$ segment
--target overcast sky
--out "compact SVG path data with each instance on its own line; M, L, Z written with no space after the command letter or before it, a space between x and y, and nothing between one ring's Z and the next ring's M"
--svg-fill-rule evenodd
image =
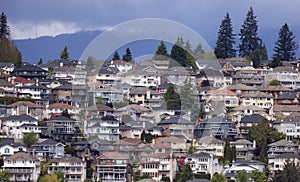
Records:
M140 18L161 18L173 20L183 24L195 30L201 35L201 33L206 34L210 32L216 34L220 23L227 11L230 14L236 31L239 31L241 25L250 6L252 6L257 17L260 29L279 29L286 21L293 30L297 30L300 26L300 13L299 9L300 5L300 0L290 0L286 1L278 0L162 0L87 0L25 0L17 0L11 1L5 0L1 0L0 10L7 14L13 40L39 36L49 35L52 36L63 33L70 33L81 30L102 29L108 28L123 22Z

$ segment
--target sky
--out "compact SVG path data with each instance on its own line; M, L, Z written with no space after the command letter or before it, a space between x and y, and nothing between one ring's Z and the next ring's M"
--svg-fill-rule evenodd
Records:
M15 1L0 0L1 5L0 10L4 12L7 16L9 25L11 29L11 35L13 39L21 39L34 38L42 36L55 36L64 33L73 33L78 31L95 30L95 29L106 30L119 24L128 21L144 18L162 18L178 22L192 29L205 38L210 39L216 39L220 23L227 12L230 14L234 28L235 33L239 32L241 25L245 18L247 12L252 6L257 17L260 37L272 35L272 40L266 40L268 44L275 43L280 27L285 23L287 23L296 36L300 36L300 13L299 9L300 5L300 0L291 0L287 1L277 0L183 0L90 0L53 0L49 1L45 0L13 0Z

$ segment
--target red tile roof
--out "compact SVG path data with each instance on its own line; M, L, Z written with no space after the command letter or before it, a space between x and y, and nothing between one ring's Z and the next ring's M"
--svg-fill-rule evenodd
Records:
M67 104L61 103L56 103L49 105L49 107L47 108L52 109L57 109L55 108L60 109L73 109L73 106Z

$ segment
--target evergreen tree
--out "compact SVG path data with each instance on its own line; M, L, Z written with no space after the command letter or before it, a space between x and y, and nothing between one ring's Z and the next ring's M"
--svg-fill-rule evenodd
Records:
M297 43L296 43L294 34L293 33L289 28L286 22L281 28L279 32L278 40L275 43L274 51L273 60L288 61L292 61L295 59L296 51L298 47Z
M176 92L173 84L170 84L170 85L165 94L164 95L164 99L166 103L167 107L167 109L180 109L181 105L180 95Z
M232 22L231 24L231 19L228 13L227 13L224 19L222 20L218 34L217 42L216 44L215 51L214 51L217 58L231 58L236 56L236 51L233 47L233 46L235 43L233 31Z
M294 163L294 161L287 160L285 166L284 165L283 170L276 171L274 176L273 177L272 181L275 182L299 182L300 180L300 168L298 164L297 167Z
M69 54L67 46L66 45L62 51L61 50L60 58L63 60L68 60L69 58Z
M242 170L238 171L235 177L236 181L239 182L248 182L249 181L246 170Z
M42 65L43 63L43 61L41 57L38 63L38 65Z
M194 175L189 165L190 164L187 164L183 166L182 170L179 174L179 177L177 178L176 179L177 182L185 182L189 180L192 180L194 177Z
M132 62L133 61L132 54L129 48L127 48L125 52L126 52L124 56L123 54L123 60L128 62Z
M230 139L231 138L227 137L225 142L224 153L224 161L227 162L232 162L231 154Z
M23 142L27 145L25 146L29 147L34 144L37 143L38 139L34 132L33 131L30 133L24 133L23 136Z
M249 57L249 59L253 62L253 66L254 68L258 68L260 66L261 60L268 60L268 56L267 51L265 44L262 43L262 41L258 41L260 42L259 46L255 49Z
M202 56L205 52L203 49L201 44L199 44L196 48L195 50L194 48L194 52L192 53L194 53L194 57L198 58L202 58Z
M246 18L244 21L244 22L240 31L240 40L241 42L239 46L239 55L242 57L246 57L250 56L253 52L260 44L260 39L258 36L258 27L256 17L254 14L252 7L250 7L250 9L247 13Z
M163 41L160 41L160 44L157 48L155 54L152 59L155 60L166 60L169 56L169 55L167 51L167 49Z
M180 65L184 67L186 66L186 52L183 47L184 43L182 38L178 38L177 42L172 46L171 53L170 57L176 62ZM171 64L171 66L175 66L173 65Z
M211 182L226 182L227 181L225 176L224 176L221 174L217 174L213 176L211 180Z
M266 182L267 181L267 177L264 173L257 170L253 170L255 171L252 171L251 176L250 175L251 179L252 179L256 182Z
M186 54L186 65L184 66L192 68L195 72L197 70L197 66L195 62L196 59L195 58L193 54L192 48L189 42L188 40L185 44L185 47L184 47Z
M195 100L193 97L193 85L191 84L191 80L192 79L188 78L184 81L184 85L181 87L180 92L181 104L181 108L186 111L191 111L193 104Z
M112 59L113 61L116 60L120 60L120 57L117 51L115 51L115 52Z
M7 17L5 13L3 12L2 11L0 18L0 39L2 39L2 36L8 38L9 38L10 34L9 26L7 24Z

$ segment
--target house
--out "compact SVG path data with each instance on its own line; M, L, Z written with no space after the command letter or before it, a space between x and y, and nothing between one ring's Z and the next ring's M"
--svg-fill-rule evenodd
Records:
M299 116L300 114L300 106L298 105L274 105L273 112L274 112L274 116Z
M271 158L281 154L287 153L291 153L298 154L298 145L293 143L292 141L282 140L275 142L268 145L268 149L267 154L268 152L268 158Z
M280 83L280 85L290 88L291 88L295 89L300 87L300 73L295 69L294 69L291 67L278 66L272 70L272 72L265 76L265 85L267 85L273 80L278 80Z
M257 124L266 120L266 118L258 114L253 114L251 115L247 115L241 118L241 120L237 122L237 125L238 133L240 136L245 138L249 134L249 130L252 126L257 125Z
M64 147L65 145L60 142L50 139L46 139L46 140L40 142L31 146L31 147L29 150L29 155L30 153L33 157L34 156L40 160L43 161L54 158L59 158L64 157Z
M63 112L67 111L68 115L70 115L71 118L75 119L79 119L80 111L80 109L76 107L74 107L70 105L62 103L52 103L54 104L50 104L46 109L46 110L48 117L46 118L51 118L55 117L60 116L64 113Z
M293 90L293 89L283 86L280 85L278 86L269 85L261 89L261 92L263 92L267 94L272 94L274 97L274 99L277 99L278 96L284 93L288 92L292 92Z
M51 165L48 166L48 174L54 174L54 172L61 171L64 173L64 179L70 182L84 181L82 180L86 179L86 163L83 159L75 157L70 157L66 156L62 158L59 158L51 159Z
M90 142L88 141L83 140L81 141L75 142L73 145L74 151L76 154L76 156L87 159L88 160L93 160L94 158L98 153L98 151L94 149L93 148Z
M160 137L152 140L152 145L155 150L156 153L162 153L170 151L174 156L175 157L185 157L187 154L188 150L191 145L191 143L188 143L187 140L182 137L176 136L169 136L167 137Z
M131 116L129 117L133 120L146 120L144 119L149 117L148 116L152 113L151 109L135 104L130 104L128 105L115 110L114 112L116 113L117 117L120 121L125 122L121 119L125 116Z
M1 63L0 64L0 69L4 71L2 72L6 75L10 75L13 71L15 68L14 64L10 62L3 62Z
M240 105L245 106L253 105L266 109L270 110L269 114L272 114L272 108L274 104L274 99L273 95L268 94L258 91L257 91L253 93L246 93L241 95L240 98Z
M162 120L156 125L164 129L164 135L169 136L182 136L186 138L191 140L193 137L193 131L195 123L182 117L178 116L174 116L167 119Z
M129 93L129 101L133 102L145 107L151 107L149 108L156 107L160 107L161 103L161 100L160 93L155 92L145 87L136 87L131 89Z
M45 86L40 85L36 84L36 85L25 86L17 88L17 95L20 97L29 97L33 99L34 99L37 104L46 105L48 105L51 99L50 94L50 89Z
M143 132L148 133L148 129L153 128L155 125L149 122L145 121L131 121L120 127L120 133L122 137L132 138L136 138L140 139Z
M43 111L44 107L41 105L36 104L29 101L20 101L16 102L7 106L7 114L10 115L20 115L25 114L30 116L40 121L40 120L44 119Z
M165 153L157 153L149 155L143 155L140 160L139 168L140 176L146 175L150 177L154 180L156 181L160 181L163 177L169 177L172 182L175 178L177 166L177 164L176 160L169 151Z
M134 65L133 64L133 63L122 60L113 60L112 62L111 60L109 67L114 67L118 69L121 74L124 73L128 72L132 70Z
M129 156L116 152L106 152L96 158L96 163L95 165L96 169L95 171L96 181L102 180L100 181L105 182L114 182L118 181L119 182L123 182L130 181L131 179L132 172L131 171L131 165L129 161Z
M47 71L38 67L39 66L32 65L26 64L28 65L24 65L21 67L16 69L12 72L12 76L21 77L32 80L41 80L46 79L46 77L48 73Z
M194 146L196 150L196 153L203 152L213 154L213 156L222 157L223 157L224 153L224 149L225 143L224 141L218 139L211 136L203 136L194 140Z
M90 119L100 117L106 116L113 115L114 111L114 109L103 104L94 104L96 105L89 106L86 110L87 114L85 115L87 115L87 119Z
M8 96L14 96L15 94L15 89L14 85L9 82L5 81L7 80L1 79L0 80L0 89L3 90L5 95Z
M268 120L273 120L273 116L268 114L266 109L264 109L260 107L253 105L249 105L247 106L238 106L234 108L230 109L228 116L233 122L240 122L243 117L246 116L252 115L254 114L258 114L264 117Z
M273 158L269 158L268 161L268 168L270 171L271 175L275 174L275 172L279 170L283 170L286 163L289 162L293 162L297 167L300 163L300 156L298 154L290 153L285 153L278 155Z
M232 141L230 142L230 146L233 147L235 147L236 151L236 159L239 160L239 159L244 160L251 160L254 155L254 151L256 148L256 142L254 141L252 142L248 140L244 139L238 139L240 140Z
M205 104L204 107L205 118L210 119L214 117L226 117L227 109L225 106L225 103L222 101L217 101L211 100Z
M173 84L174 85L179 86L183 86L185 81L187 80L191 80L191 83L194 84L196 79L197 75L193 70L194 69L180 66L173 66L168 69L163 71L161 74L162 83L164 82L168 82Z
M189 165L191 169L194 174L210 174L212 175L216 173L221 173L223 169L223 166L219 165L218 158L212 154L210 153L202 152L198 152L200 153L189 154L185 159L185 163Z
M233 80L233 84L242 84L258 88L263 86L264 84L264 75L266 74L267 70L263 70L252 68L254 67L242 67L244 68L237 69L235 70L235 74L232 76Z
M244 84L235 84L231 85L226 87L226 88L231 91L235 93L239 96L245 93L253 93L258 90L256 87L248 86Z
M121 81L121 82L125 82L135 87L147 87L159 85L161 82L161 71L151 66L149 66L139 65L132 70L127 72L127 73L122 74Z
M72 85L70 84L65 84L67 85L63 85L53 88L52 90L53 102L69 104L70 106L72 102Z
M98 136L99 139L107 141L118 141L120 132L119 129L119 120L118 120L111 116L106 116L104 117L98 118L94 118L87 121L86 130L85 129L87 137L88 136Z
M278 105L299 105L298 95L297 92L293 91L291 92L287 92L283 93L280 95L275 99L275 103L273 104Z
M26 86L30 86L35 84L37 82L34 80L32 80L21 77L10 77L12 78L8 78L8 81L13 84L15 88Z
M49 74L48 78L53 79L59 79L64 80L71 84L78 85L85 85L86 83L86 77L87 73L86 70L79 67L73 66L61 66L63 67L58 67L53 69L53 71Z
M100 85L98 88L92 89L88 91L89 98L92 98L93 100L92 104L93 103L97 103L97 101L100 97L102 99L102 103L109 103L122 102L123 100L123 96L124 96L122 91L111 86L105 86L105 87Z
M215 117L210 119L198 122L195 126L194 129L194 134L195 138L199 138L203 136L212 136L219 139L224 139L228 136L232 138L235 138L237 134L236 125L230 120L226 118L220 117Z
M50 137L55 140L63 140L67 142L71 142L72 138L75 137L80 137L82 136L82 132L80 130L80 121L79 121L62 116L58 116L60 117L55 117L50 120L47 121L47 128L48 126L47 135Z
M15 153L22 152L26 152L27 148L22 145L14 142L5 141L1 141L0 144L0 156L11 156L15 154Z
M36 158L23 152L19 152L15 154L4 159L4 164L2 167L3 169L8 171L10 174L10 181L26 182L31 180L36 181L37 181L40 174L40 161Z
M204 69L200 71L200 72L197 76L197 81L196 81L198 85L202 85L200 84L204 81L202 80L207 80L212 87L214 88L218 88L222 87L228 83L229 84L231 84L232 82L230 83L231 77L227 77L229 78L226 84L225 82L226 78L225 80L224 74L223 72L219 70L209 69Z
M273 122L273 128L274 128L278 131L284 133L286 136L286 140L291 141L294 139L300 138L300 120L299 116L295 116L295 117L288 116L280 120Z
M115 85L120 82L121 78L119 75L120 70L118 68L114 67L101 67L97 75L96 76L96 83L97 83L101 85Z
M2 126L2 131L5 131L9 136L13 136L16 139L22 139L24 133L29 133L33 132L38 138L41 132L40 128L38 125L38 120L28 115L24 114L21 115L13 115L5 117L0 118Z
M227 107L235 107L239 105L239 100L236 93L233 92L227 89L218 89L216 90L212 90L208 91L206 96L205 97L206 102L213 101L220 101L224 102L226 108Z

